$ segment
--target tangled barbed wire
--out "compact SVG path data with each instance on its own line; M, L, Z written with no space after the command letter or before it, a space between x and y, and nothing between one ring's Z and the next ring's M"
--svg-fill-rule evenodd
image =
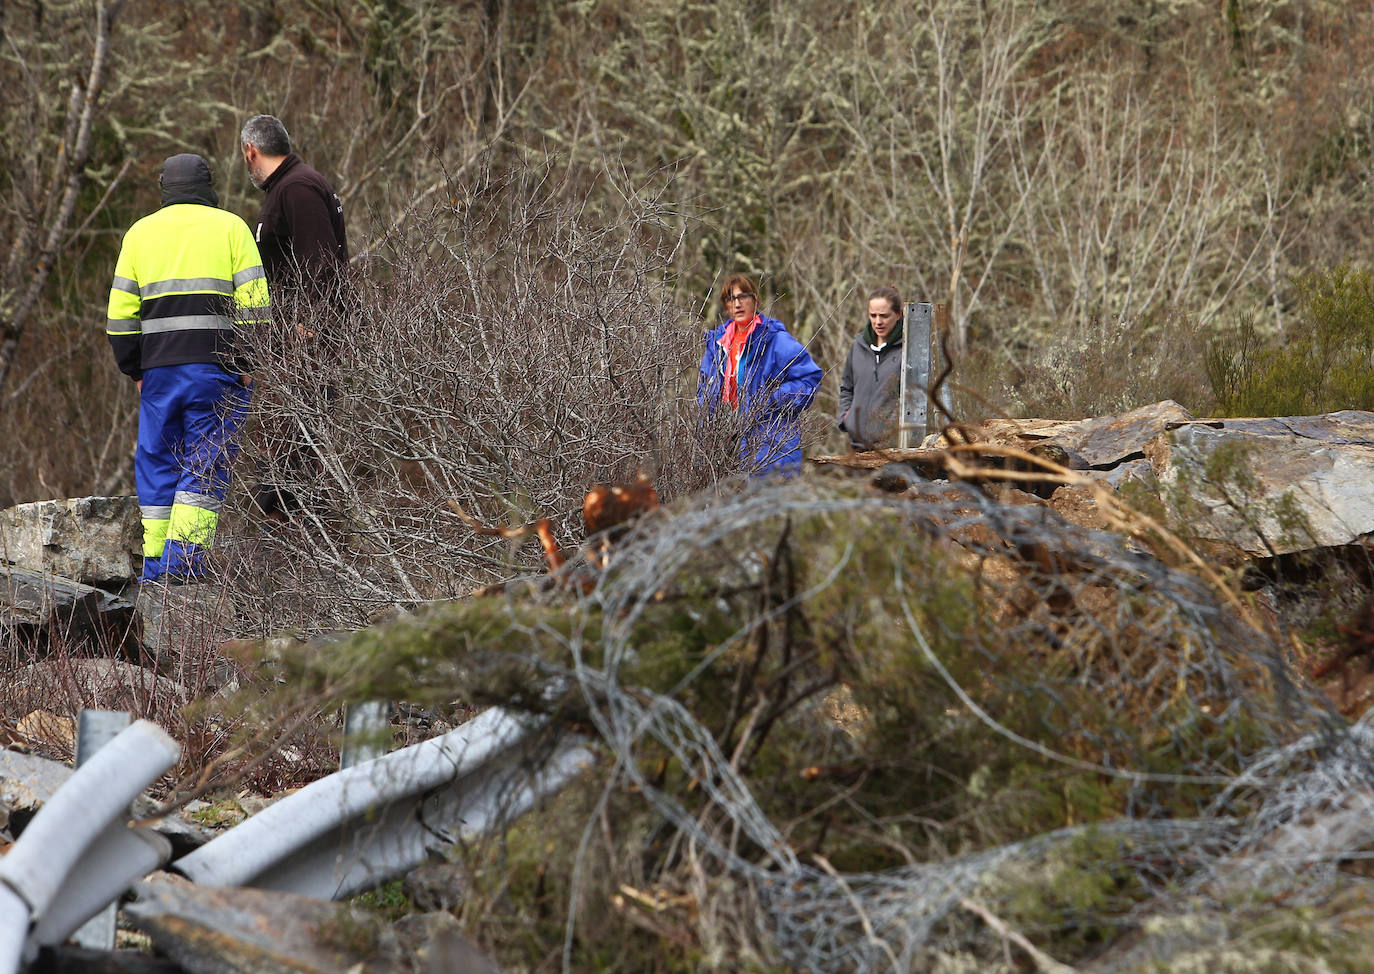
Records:
M980 938L967 922L973 914L1014 912L1028 882L1054 887L1056 875L1087 858L1113 875L1116 891L1040 924L1040 936L1085 923L1088 912L1125 929L1181 884L1212 893L1240 856L1261 857L1277 829L1370 787L1369 731L1345 726L1327 703L1292 674L1275 632L1237 615L1208 585L1119 536L1077 527L1040 505L1006 503L971 486L921 483L897 498L818 478L747 489L730 498L706 500L641 529L587 599L596 609L579 617L597 624L561 637L595 731L616 758L605 796L629 782L680 834L679 843L713 859L756 898L759 932L787 965L806 970L918 970L938 953L977 950ZM1024 832L958 828L956 817L936 831L963 832L962 851L945 855L899 812L886 817L911 864L882 870L841 870L818 848L805 849L797 819L779 821L774 782L752 777L741 743L683 703L706 671L791 614L821 611L839 590L881 592L870 604L925 693L939 734L992 735L1044 773L1111 783L1112 806L1089 810L1083 825ZM806 552L791 585L735 619L737 626L658 693L642 683L645 633L662 625L661 607L696 591L704 602L766 587L788 545ZM883 698L862 684L875 676L875 660L850 659L834 682L796 702L809 736L830 732L821 751L834 764L880 751ZM1323 848L1302 860L1308 886L1328 883L1346 848ZM654 775L665 750L694 787L674 790ZM846 731L827 705L838 687L857 702ZM817 743L803 734L788 745L805 750ZM1001 936L987 925L982 949ZM825 670L819 647L810 665Z

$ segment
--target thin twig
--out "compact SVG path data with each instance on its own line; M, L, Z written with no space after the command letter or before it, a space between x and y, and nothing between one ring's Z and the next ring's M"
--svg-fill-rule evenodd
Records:
M1078 974L1078 969L1058 961L1038 949L1026 938L977 901L966 897L958 900L962 907L978 916L1001 937L1015 944L1028 954L1038 970L1046 974Z

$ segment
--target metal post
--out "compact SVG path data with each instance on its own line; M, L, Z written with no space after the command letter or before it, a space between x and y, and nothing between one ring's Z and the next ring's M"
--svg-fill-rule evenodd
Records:
M128 712L83 709L78 716L74 766L79 767L105 745L131 724L131 716ZM117 904L111 903L80 927L70 938L79 946L96 950L113 950L115 946L117 922Z
M901 419L898 443L899 448L906 449L918 446L925 435L928 421L928 391L931 369L932 304L923 302L907 304L903 346L903 364L900 383Z
M344 738L340 755L340 770L383 756L388 750L384 744L378 743L390 724L391 703L387 701L367 701L353 706L346 706L344 712Z

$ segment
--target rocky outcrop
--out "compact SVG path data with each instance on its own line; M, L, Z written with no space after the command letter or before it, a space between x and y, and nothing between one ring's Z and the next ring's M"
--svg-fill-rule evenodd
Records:
M98 646L107 651L116 651L136 636L135 605L123 595L138 573L141 528L136 497L87 497L28 503L0 511L0 627L30 651L41 651L54 644Z
M10 698L24 712L46 707L73 714L85 707L146 713L151 711L153 703L179 708L190 702L191 695L185 684L156 674L148 669L120 660L108 658L65 658L59 661L42 660L19 668L8 677Z
M12 839L32 817L72 775L72 769L67 765L37 756L12 750L0 750L0 832L8 833ZM212 831L195 824L176 814L158 814L159 805L145 796L135 800L130 812L137 819L153 819L152 828L168 839L178 854L183 854L203 845L214 837ZM202 807L203 803L195 802L190 807Z
M977 442L1016 447L1038 454L1056 453L1061 456L1065 466L1082 470L1109 471L1132 461L1146 458L1146 446L1164 432L1195 420L1191 413L1172 400L1164 400L1119 415L1071 421L1027 420L989 420L963 429ZM957 437L939 434L927 439L926 448L946 449Z
M142 537L138 503L136 497L114 497L90 497L32 502L0 511L0 560L43 575L62 577L87 585L106 588L121 586L137 575Z
M1374 413L1352 410L1311 417L1196 419L1167 400L1117 417L1089 420L1015 434L1041 452L1048 445L1061 447L1075 469L1098 472L1114 488L1131 478L1157 486L1177 525L1192 537L1226 544L1253 556L1269 556L1355 543L1374 530Z
M36 502L0 511L0 631L8 630L28 651L40 654L57 645L158 660L160 671L204 692L233 683L235 670L226 664L211 674L186 674L187 661L180 658L188 643L222 630L228 610L218 585L137 586L141 563L141 525L135 497L90 497Z
M218 584L168 585L139 586L136 602L144 658L156 660L160 672L202 692L236 686L238 668L226 659L203 651L206 642L225 632L232 614L225 591Z
M1230 544L1252 555L1279 555L1307 549L1348 545L1374 532L1374 412L1344 411L1323 416L1270 419L1201 420L1175 426L1150 456L1154 471L1162 486L1196 501L1196 509L1182 512L1193 535Z
M13 822L26 822L67 780L72 772L67 766L36 756L10 750L0 750L0 829L10 830Z
M136 901L123 909L126 916L151 939L156 950L193 974L201 971L250 970L264 974L314 972L321 974L350 970L365 961L364 951L373 946L366 938L365 918L356 917L345 907L299 895L241 888L199 886L181 880L144 881L135 885Z
M1159 493L1176 526L1191 538L1215 542L1252 556L1269 556L1363 542L1374 532L1374 413L1351 410L1310 417L1199 419L1168 399L1116 416L1073 421L1029 420L991 420L929 438L921 449L814 458L814 462L872 470L899 461L931 477L944 477L973 465L984 480L1011 479L1002 471L1029 468L1027 463L1007 459L1007 447L1085 473L1115 489L1136 481ZM1075 488L1078 506L1084 504L1083 488Z

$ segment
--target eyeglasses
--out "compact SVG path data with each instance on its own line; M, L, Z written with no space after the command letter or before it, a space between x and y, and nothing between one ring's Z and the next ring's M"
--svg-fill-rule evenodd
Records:
M753 299L756 297L753 293L745 292L732 294L725 298L725 303L728 304L736 302L741 302L746 300Z

